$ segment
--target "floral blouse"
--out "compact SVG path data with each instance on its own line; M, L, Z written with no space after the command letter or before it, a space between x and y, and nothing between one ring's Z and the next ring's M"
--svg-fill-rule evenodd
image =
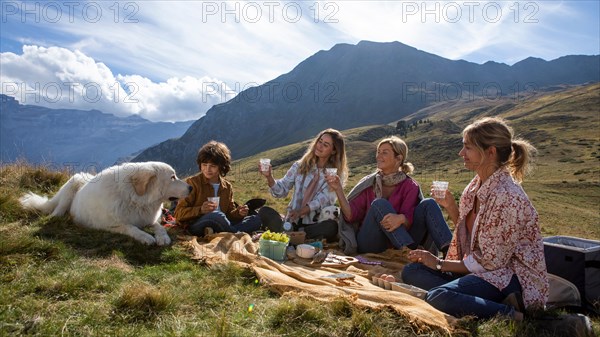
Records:
M316 165L310 170L306 176L302 175L299 170L300 166L300 162L295 162L283 178L276 180L274 185L270 189L272 196L278 198L282 198L286 197L291 189L294 189L292 198L287 208L288 212L293 209L302 207L304 205L296 205L302 202L304 192L308 187L313 179L315 174L318 170ZM324 207L332 205L336 202L337 197L334 191L330 191L325 178L325 174L322 169L318 176L318 180L314 196L308 203L311 213L301 219L304 225L313 223L311 216L317 211Z
M469 271L500 289L504 289L509 283L513 275L516 274L522 287L522 293L525 306L543 308L547 300L549 290L543 243L539 226L537 213L521 186L514 181L507 169L500 168L482 184L478 175L464 189L460 200L459 219L447 256L451 260L463 260ZM466 216L474 206L475 196L479 201L480 207L475 219L471 236L466 227Z

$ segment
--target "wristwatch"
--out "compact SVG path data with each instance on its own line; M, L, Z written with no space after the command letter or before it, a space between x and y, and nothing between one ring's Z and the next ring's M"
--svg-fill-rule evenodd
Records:
M443 260L439 259L437 259L436 268L436 270L441 271L442 267L442 264Z

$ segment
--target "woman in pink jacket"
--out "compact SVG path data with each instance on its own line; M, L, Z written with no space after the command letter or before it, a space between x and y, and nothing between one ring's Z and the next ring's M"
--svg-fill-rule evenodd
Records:
M455 232L446 258L442 260L426 251L420 250L411 251L409 257L414 263L407 265L402 272L403 281L429 291L425 300L437 309L457 317L472 315L482 318L503 315L516 320L522 320L525 309L544 308L548 295L548 282L541 234L536 211L520 184L527 170L531 153L536 149L526 141L513 139L512 129L500 118L483 118L466 127L463 133L463 147L459 153L467 169L475 171L476 175L463 192L458 206L449 190L444 198L435 200L445 208L456 226Z

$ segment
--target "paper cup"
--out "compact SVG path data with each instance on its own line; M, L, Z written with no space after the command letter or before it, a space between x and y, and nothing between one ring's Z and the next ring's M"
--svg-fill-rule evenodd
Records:
M326 176L333 176L337 174L337 168L326 168L325 171Z
M262 172L267 172L269 170L270 164L270 159L266 158L261 158L260 161L260 168Z
M440 199L445 197L446 190L448 189L449 182L445 181L433 181L432 188L432 197Z
M220 209L219 205L220 201L220 197L208 197L208 201L216 204L217 208L213 211L218 211Z

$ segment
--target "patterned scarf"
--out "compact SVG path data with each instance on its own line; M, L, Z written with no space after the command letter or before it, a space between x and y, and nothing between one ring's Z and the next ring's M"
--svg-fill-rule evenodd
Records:
M400 171L392 174L384 175L380 170L376 175L375 179L375 183L374 187L376 198L382 198L383 194L382 186L394 186L398 184L407 178L407 176L404 172Z

